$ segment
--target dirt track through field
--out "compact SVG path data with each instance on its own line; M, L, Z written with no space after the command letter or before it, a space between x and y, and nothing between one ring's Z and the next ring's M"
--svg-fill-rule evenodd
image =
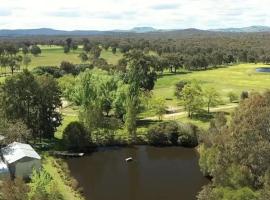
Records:
M224 110L236 108L238 104L230 104L222 106L221 106L214 108L210 109L211 113L212 112L224 111ZM183 111L184 112L171 113L173 114L167 114L163 115L163 119L176 119L174 118L179 117L187 115L187 112ZM154 117L148 117L144 119L146 120L158 120L158 117L156 116L152 116Z

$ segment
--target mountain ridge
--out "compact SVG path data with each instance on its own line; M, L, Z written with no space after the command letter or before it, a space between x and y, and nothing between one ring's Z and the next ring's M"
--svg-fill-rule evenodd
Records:
M76 36L76 35L80 36L103 35L108 35L117 33L121 34L122 33L132 33L139 34L159 32L185 32L189 31L196 32L213 32L236 33L253 33L266 32L270 32L270 27L266 26L252 26L240 28L233 28L215 29L211 29L205 30L193 28L181 29L156 29L152 27L146 27L135 27L131 29L127 30L111 30L107 31L93 30L74 30L70 31L64 30L60 30L49 28L26 29L0 29L0 36L4 37L13 36L54 36L58 35L67 36Z

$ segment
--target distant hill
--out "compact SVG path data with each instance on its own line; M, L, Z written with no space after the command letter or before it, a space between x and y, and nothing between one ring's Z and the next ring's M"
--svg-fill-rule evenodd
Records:
M100 35L104 35L114 33L111 31L106 31L88 30L80 30L68 31L58 30L46 28L41 28L39 29L16 29L12 30L4 29L0 30L0 36L35 36L39 35L44 36L65 35L73 36L78 35Z
M130 30L130 32L141 33L154 32L158 31L158 30L152 27L134 27L134 28Z
M237 28L233 28L217 29L211 29L208 31L224 32L229 32L248 33L265 32L270 32L270 27L266 26L251 26L249 27Z
M184 35L189 34L187 35L200 34L206 34L219 32L226 33L251 33L266 32L270 32L270 27L264 26L249 26L251 27L237 28L214 29L206 30L202 30L193 28L187 29L156 29L152 27L136 27L132 29L128 30L113 30L109 31L87 30L77 30L71 31L57 30L48 28L30 29L13 29L15 30L4 29L0 30L0 37L9 37L32 36L81 36L104 35L127 34L125 33L134 34L159 34L159 33Z

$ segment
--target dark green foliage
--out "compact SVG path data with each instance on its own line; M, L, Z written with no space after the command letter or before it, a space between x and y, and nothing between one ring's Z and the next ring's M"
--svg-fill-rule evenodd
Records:
M41 54L41 50L40 47L36 46L38 45L35 45L31 46L30 52L32 52L30 53L34 55L35 56L39 56L37 55Z
M64 72L57 67L55 66L39 66L35 68L31 71L35 74L40 75L50 75L54 77L55 78L59 78L63 76L64 74Z
M219 200L228 199L235 199L239 200L246 199L268 199L269 193L265 191L269 188L269 178L270 153L270 138L269 134L270 112L270 91L263 94L253 94L248 98L241 101L240 105L235 111L229 126L226 125L226 120L224 115L220 114L211 122L209 132L204 136L202 140L204 144L200 149L200 165L204 174L209 175L213 177L213 187L208 192L215 195L215 199ZM203 191L202 194L206 192L207 191Z
M112 53L115 54L116 54L116 50L117 51L116 47L112 47Z
M183 88L190 82L183 80L179 81L177 84L176 82L175 89L175 96L180 99L181 97Z
M32 72L37 75L50 75L54 77L55 78L59 78L65 75L66 74L78 75L80 72L84 72L87 69L92 69L93 67L93 65L89 64L77 64L75 65L71 63L64 61L63 61L60 66L60 68L56 66L39 66L33 69Z
M62 61L60 65L60 70L64 71L66 75L67 74L71 74L76 75L77 73L76 66L72 63L66 61Z
M66 45L64 47L64 53L66 53L66 54L70 52L70 48Z
M45 137L48 138L52 138L56 128L60 125L61 121L61 115L56 109L61 106L61 92L56 81L52 78L48 76L44 76L36 77L28 71L26 69L25 71L15 76L7 78L4 83L2 87L3 91L3 109L6 117L8 121L15 121L20 120L25 123L32 133L35 139L39 136L39 138Z
M140 88L146 90L152 90L154 87L155 82L157 79L157 75L155 71L156 66L158 61L154 58L156 57L146 55L141 51L134 50L124 55L126 64L127 72L125 75L124 79L128 84L132 84L135 86L132 88Z
M147 133L148 142L153 145L178 145L186 147L193 147L198 145L197 136L197 131L198 131L196 127L192 125L183 125L173 121L169 121L171 122L162 122L157 124L150 127Z
M25 55L29 53L29 49L25 44L22 48L22 53Z
M67 147L67 148L71 150L80 151L87 150L87 148L91 147L91 136L84 126L84 125L79 122L71 122L65 129L63 133L63 137L64 143Z
M240 98L242 100L243 100L249 97L249 92L247 91L242 91Z

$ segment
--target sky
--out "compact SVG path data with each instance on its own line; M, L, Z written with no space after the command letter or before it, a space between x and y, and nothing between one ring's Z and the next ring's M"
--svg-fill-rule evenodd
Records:
M253 25L259 25L270 26L270 14L269 10L270 4L270 0L0 0L0 29L10 29L51 28L65 30L103 30L130 29L134 27L149 26L159 29L179 29L190 28L209 29L216 28L245 27Z

